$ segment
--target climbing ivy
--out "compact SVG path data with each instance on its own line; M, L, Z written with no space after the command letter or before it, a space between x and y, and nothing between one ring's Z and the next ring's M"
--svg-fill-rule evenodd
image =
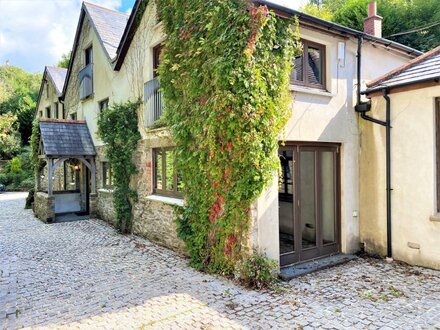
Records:
M178 233L186 243L193 265L203 270L225 274L232 274L236 263L248 254L247 246L250 223L250 207L279 168L277 152L280 133L290 115L289 75L293 56L296 50L300 49L297 22L278 17L264 6L257 6L246 0L219 0L215 1L197 0L158 0L160 14L167 38L159 71L160 79L165 101L165 115L176 145L176 166L185 184L184 191L186 205L178 219Z
M35 179L35 183L39 179L37 178L39 171L42 167L44 167L45 162L39 159L39 152L40 138L41 140L40 134L39 123L38 119L37 119L33 121L32 126L32 132L30 140L31 152L31 159L34 170Z
M138 120L137 111L141 102L133 102L129 101L125 103L116 103L104 111L99 114L98 123L98 134L106 145L105 151L112 169L114 186L113 199L117 222L116 227L122 233L130 233L133 219L132 210L132 201L137 198L136 192L130 188L130 182L132 175L136 173L136 167L133 161L133 157L137 144L141 137L138 128Z

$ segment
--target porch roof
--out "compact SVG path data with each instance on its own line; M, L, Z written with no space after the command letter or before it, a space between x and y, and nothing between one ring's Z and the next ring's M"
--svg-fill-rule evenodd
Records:
M63 157L86 156L95 156L96 154L95 148L89 130L85 121L74 120L40 119L39 125L41 136L41 140L42 144L41 153L48 157Z

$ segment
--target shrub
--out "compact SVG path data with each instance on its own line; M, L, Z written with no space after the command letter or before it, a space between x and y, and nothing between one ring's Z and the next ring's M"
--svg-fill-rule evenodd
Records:
M235 271L235 278L243 285L249 288L258 289L264 289L270 287L277 282L277 274L276 276L278 265L275 261L257 253L256 253L251 256L244 259L236 264Z

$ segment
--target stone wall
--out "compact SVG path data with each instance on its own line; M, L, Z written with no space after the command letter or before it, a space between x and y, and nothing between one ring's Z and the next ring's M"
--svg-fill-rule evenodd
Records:
M140 199L138 203L135 204L134 211L133 233L147 238L152 241L169 248L181 254L185 254L185 246L182 240L177 237L177 231L176 216L174 212L173 206L157 201L153 201L144 199Z
M37 192L35 195L35 201L34 199L33 209L35 216L44 222L48 223L52 223L55 218L55 200L53 196L49 197L47 193L41 192Z
M116 223L116 217L113 205L113 192L109 190L100 189L98 190L97 207L97 216L101 219L113 225L117 224Z
M133 233L147 238L159 244L167 247L181 254L186 254L184 242L177 236L177 232L176 217L173 206L160 201L152 201L147 198L153 194L152 150L152 148L164 147L168 147L173 145L167 129L163 128L149 131L147 134L147 138L140 141L134 158L138 172L133 179L132 184L138 195L138 200L135 204L133 210Z

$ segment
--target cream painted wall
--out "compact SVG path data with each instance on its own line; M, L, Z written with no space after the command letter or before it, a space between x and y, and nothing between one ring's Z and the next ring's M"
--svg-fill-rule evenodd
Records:
M436 167L434 101L436 97L440 97L440 86L391 94L391 124L392 200L392 238L393 258L413 264L440 269L440 222L431 221L431 216L436 214ZM386 255L386 225L385 128L362 120L361 130L360 174L361 182L361 241L368 252ZM385 116L385 102L382 96L372 97L372 115L383 120Z
M359 143L358 116L353 109L356 101L357 38L343 38L301 27L300 32L301 38L321 44L326 45L326 91L320 91L291 85L292 97L292 115L281 138L287 141L306 141L335 142L341 144L340 154L341 158L341 250L345 253L351 253L359 250L359 219L356 215L359 210ZM258 231L253 241L258 243L257 249L273 259L278 260L279 256L277 179L257 201L257 217ZM363 86L367 82L407 62L410 58L405 55L390 51L364 41L362 68ZM345 42L345 61L338 61L338 42Z
M47 118L46 112L46 108L50 106L51 112L51 118L55 118L55 103L58 103L58 119L62 119L63 111L63 105L59 102L58 98L58 94L51 78L46 74L42 82L43 86L41 97L39 101L38 107L37 109L36 118Z

